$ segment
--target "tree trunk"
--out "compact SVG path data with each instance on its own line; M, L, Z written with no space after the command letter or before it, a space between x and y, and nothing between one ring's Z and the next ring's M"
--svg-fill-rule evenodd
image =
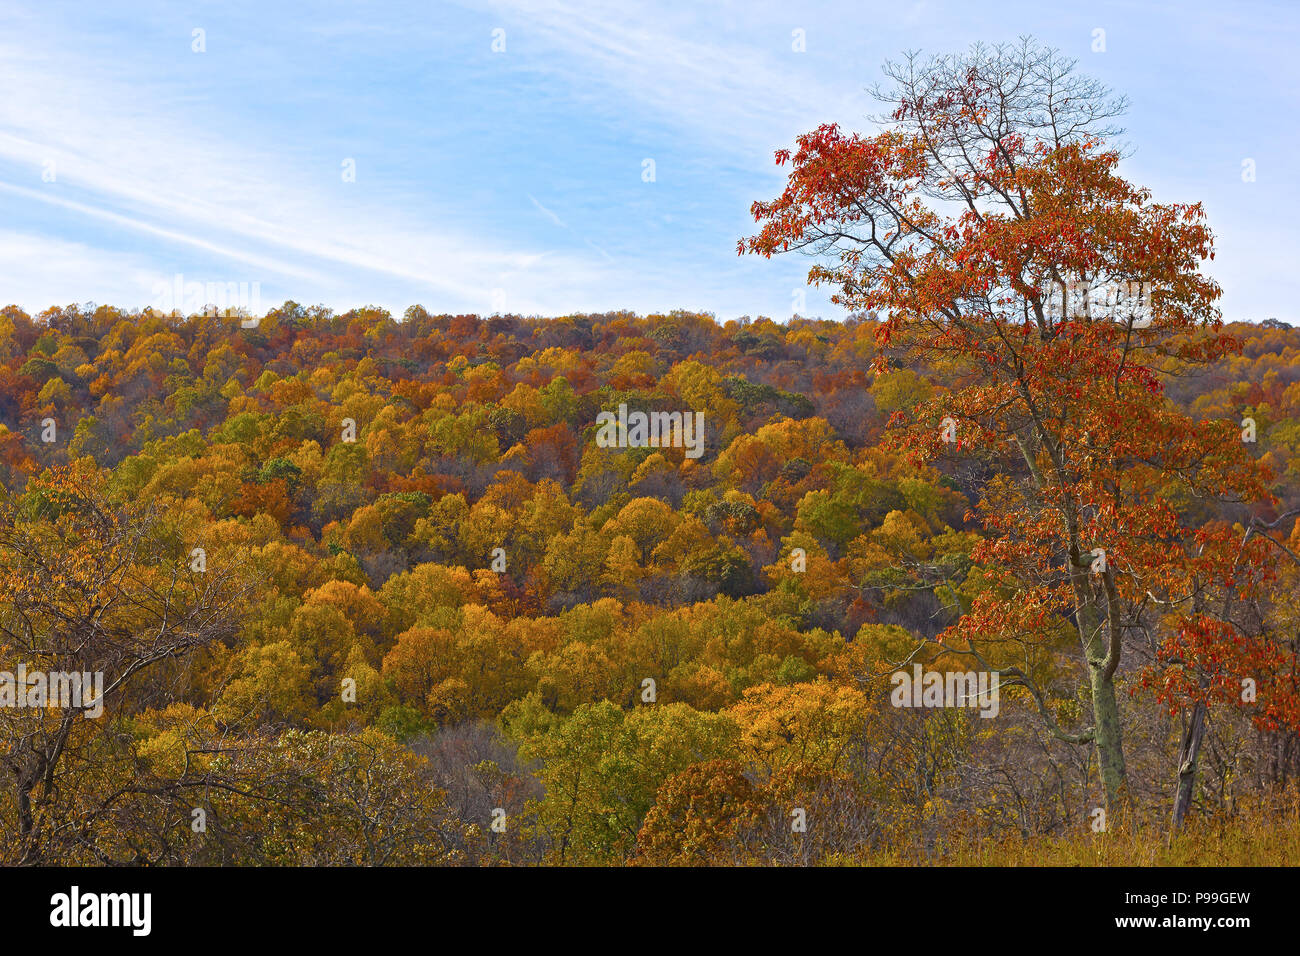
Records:
M1173 812L1172 827L1175 831L1179 829L1190 806L1194 791L1198 759L1206 724L1206 708L1203 701L1198 701L1194 708L1191 722L1184 736L1180 750L1176 792Z
M1121 725L1113 671L1107 673L1109 642L1102 632L1101 619L1091 593L1086 571L1079 558L1080 550L1076 544L1072 549L1070 576L1076 602L1076 623L1088 672L1093 709L1094 739L1105 796L1108 825L1123 818L1126 799L1126 772Z
M1095 741L1101 777L1106 795L1107 820L1112 822L1122 817L1126 800L1126 768L1117 699L1113 677L1107 677L1102 666L1089 663L1089 670L1095 727Z

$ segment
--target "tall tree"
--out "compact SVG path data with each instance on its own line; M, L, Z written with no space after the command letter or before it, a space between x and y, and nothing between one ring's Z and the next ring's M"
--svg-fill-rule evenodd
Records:
M892 417L895 439L923 461L973 455L993 474L979 489L978 510L988 537L976 557L993 567L995 586L982 591L944 640L1027 687L1054 735L1095 748L1108 807L1115 813L1128 801L1118 679L1126 645L1157 626L1187 647L1204 648L1216 611L1195 597L1230 583L1238 548L1231 527L1195 529L1202 498L1267 499L1263 474L1243 448L1234 422L1192 420L1162 394L1166 379L1239 348L1220 326L1217 285L1199 271L1213 248L1200 204L1161 204L1117 175L1116 118L1126 105L1051 49L1024 42L885 65L893 86L875 92L889 108L874 136L851 135L829 124L798 138L798 150L777 152L777 164L791 168L781 196L752 206L761 231L740 243L740 251L768 256L798 249L816 257L809 281L836 285L835 302L880 315L878 371L893 352L938 372L949 388ZM1092 718L1074 730L1063 729L1021 661L1055 636L1063 619L1073 627Z

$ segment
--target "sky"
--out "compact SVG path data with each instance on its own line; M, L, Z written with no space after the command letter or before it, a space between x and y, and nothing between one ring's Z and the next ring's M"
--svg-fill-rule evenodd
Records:
M1290 2L841 2L474 2L80 2L0 0L0 299L34 313L54 305L90 302L132 308L164 305L178 283L245 283L251 306L264 312L288 299L336 310L376 304L398 315L415 302L431 311L554 315L627 309L646 314L676 309L787 320L803 298L802 315L843 319L827 288L805 289L807 257L737 257L736 241L754 231L750 203L778 195L783 182L771 154L823 122L869 133L881 63L910 49L939 54L1034 35L1131 100L1122 175L1152 189L1156 201L1204 201L1218 250L1207 270L1223 287L1225 318L1299 322L1300 5Z

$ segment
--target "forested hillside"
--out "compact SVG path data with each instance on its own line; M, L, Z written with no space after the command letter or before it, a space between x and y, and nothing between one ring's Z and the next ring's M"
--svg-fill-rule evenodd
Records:
M1005 655L1042 694L1006 677L995 716L970 707L902 708L890 699L899 667L968 671L968 636L954 626L997 581L979 503L998 483L977 457L923 462L889 437L898 422L951 387L948 372L898 360L880 372L876 319L715 322L710 315L575 315L552 319L308 308L289 302L242 328L239 316L128 313L108 306L0 313L0 665L105 672L105 712L95 720L56 710L0 709L0 859L44 863L687 863L921 860L988 840L1100 839L1090 815L1105 802L1093 751L1045 732L1044 714L1067 731L1087 721L1067 620L1042 617L1033 644ZM1297 647L1300 522L1268 523L1300 506L1300 331L1277 323L1226 325L1241 349L1196 374L1171 378L1161 403L1253 433L1248 452L1266 466L1275 503L1208 504L1169 494L1199 528L1267 528L1278 544L1270 582L1238 602L1239 637L1263 646L1260 699L1212 707L1192 817L1230 818L1243 805L1272 798L1300 769L1296 731ZM1167 818L1191 703L1163 650L1154 605L1149 630L1127 633L1119 683L1135 823ZM607 447L596 440L598 414L618 410L702 413L702 455L679 446ZM1200 661L1199 679L1237 691L1241 675Z

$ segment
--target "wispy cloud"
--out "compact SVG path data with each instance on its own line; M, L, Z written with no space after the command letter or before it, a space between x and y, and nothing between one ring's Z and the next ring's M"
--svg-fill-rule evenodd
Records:
M504 237L488 241L408 214L398 198L376 204L372 198L351 196L341 174L329 189L302 168L311 150L272 151L247 147L242 138L202 122L148 86L122 80L119 69L79 55L46 38L54 47L38 56L11 41L0 42L0 88L24 90L24 96L0 98L0 159L9 162L8 180L0 188L10 195L148 235L166 244L190 247L239 263L241 267L295 279L307 297L330 291L327 273L350 272L370 275L372 286L391 278L462 307L485 307L494 288L538 263L544 251L517 247ZM37 186L21 186L12 181L23 170ZM54 169L55 182L41 183L41 171ZM567 262L563 265L580 273L582 262Z
M1297 10L1280 4L1253 18L1206 3L1056 11L1029 0L970 6L929 0L883 8L846 1L805 8L765 0L588 2L581 0L480 0L438 8L399 0L358 13L351 3L201 5L181 14L157 0L140 0L129 13L100 3L9 0L0 11L0 196L11 252L23 241L37 252L0 259L0 298L37 309L112 292L118 305L147 305L154 283L177 272L225 281L261 281L264 302L286 297L340 307L370 303L399 311L415 301L437 310L561 314L581 310L690 308L785 317L809 263L799 258L764 261L735 257L735 239L752 228L748 205L780 188L771 152L819 123L837 121L860 129L876 106L866 93L883 59L914 47L938 53L1030 32L1082 59L1080 67L1132 95L1133 177L1165 200L1206 201L1218 239L1217 276L1229 316L1300 318L1286 263L1297 251L1287 212L1300 202L1300 185L1284 174L1300 135L1277 118L1295 112ZM843 315L819 289L808 293L809 313ZM1243 156L1259 160L1259 181L1244 185L1237 174ZM72 270L37 268L43 255L74 256ZM1204 63L1203 75L1172 83L1178 63ZM1108 29L1108 53L1090 54L1091 30ZM191 30L206 26L207 53L191 53ZM491 31L507 30L508 50L491 52ZM656 159L657 179L642 178L644 158ZM341 176L348 159L355 161L355 182Z
M121 303L136 300L143 289L148 289L160 279L148 259L140 256L102 250L80 243L12 230L0 230L0 262L4 262L4 281L3 298L6 303L43 303L42 307L91 301L101 303ZM62 297L50 290L60 290Z
M223 245L206 240L202 236L167 228L45 192L0 181L0 191L36 202L59 207L86 217L97 219L163 239L173 243L186 245L229 259L250 265L262 271L314 282L323 282L325 277L322 273L248 252L242 249ZM0 152L3 152L3 137L0 137Z
M532 0L491 0L488 6L504 20L528 31L531 42L551 48L535 68L569 76L574 90L586 89L594 99L612 88L652 111L656 119L685 134L748 153L765 152L816 122L859 118L868 102L861 86L837 86L819 77L816 64L795 50L795 30L806 32L829 29L805 14L795 16L748 4L705 17L700 9L629 2L620 4L615 16L606 5ZM727 31L728 18L734 28L737 17L744 17L748 29Z
M536 209L537 209L547 218L557 226L567 229L568 227L561 218L530 194L527 196Z

